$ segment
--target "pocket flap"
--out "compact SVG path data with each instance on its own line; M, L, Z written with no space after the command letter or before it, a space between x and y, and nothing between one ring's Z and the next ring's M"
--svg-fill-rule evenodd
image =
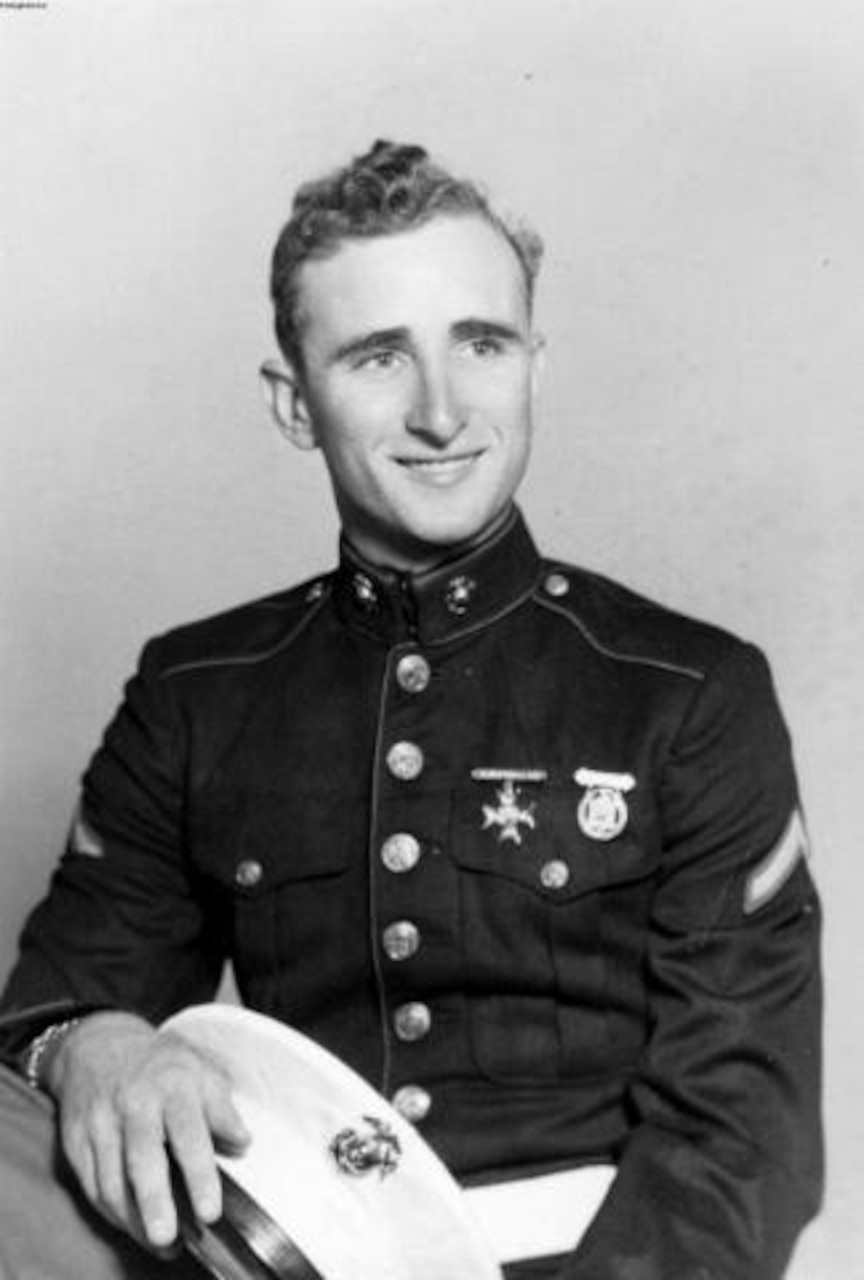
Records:
M281 791L245 789L234 794L222 792L195 820L193 838L196 860L200 869L234 890L248 895L265 893L287 883L335 875L346 869L359 844L365 840L364 798L327 793L295 795Z
M454 798L451 847L454 859L463 869L515 881L552 901L562 902L631 880L641 879L653 874L659 858L650 841L641 835L636 813L621 834L608 841L591 838L581 830L577 815L579 795L573 788L542 787L520 796L521 819L513 815L513 822L502 821L502 808L491 789L487 795L480 787L459 792Z

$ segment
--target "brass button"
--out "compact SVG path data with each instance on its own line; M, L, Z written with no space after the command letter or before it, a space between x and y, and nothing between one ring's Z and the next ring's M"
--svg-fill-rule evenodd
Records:
M420 843L414 836L408 833L395 833L386 839L381 848L381 859L386 868L393 873L404 873L414 868L419 860L421 851Z
M431 1109L432 1099L428 1091L416 1085L408 1084L397 1090L392 1099L392 1104L402 1117L412 1123L417 1123L423 1120Z
M566 576L559 572L552 572L545 577L544 587L548 595L554 598L560 598L568 594L570 589L570 584Z
M422 772L424 765L423 751L416 744L406 741L402 741L394 744L387 753L386 762L391 775L400 780L409 781L416 779Z
M398 921L389 925L383 930L382 939L385 952L390 959L397 962L411 958L418 951L420 944L420 935L418 927L411 921Z
M307 603L312 603L321 599L324 595L325 585L323 581L319 580L309 586L305 598Z
M415 1042L424 1038L429 1032L432 1020L430 1008L425 1004L420 1002L411 1002L400 1006L394 1011L393 1020L394 1029L397 1036L402 1042Z
M252 859L244 859L237 866L235 872L235 882L240 888L249 889L255 887L261 880L263 876L263 869L261 863Z
M553 859L543 865L540 872L540 879L543 887L553 890L560 890L566 886L570 878L570 871L568 865L563 860Z
M402 689L410 693L419 693L424 691L429 685L431 674L430 666L426 659L419 654L410 654L402 657L397 664L396 673L397 682Z

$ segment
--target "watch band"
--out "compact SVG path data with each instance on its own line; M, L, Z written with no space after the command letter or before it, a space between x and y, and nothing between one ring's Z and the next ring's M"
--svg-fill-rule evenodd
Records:
M81 1018L73 1017L50 1025L34 1038L25 1049L23 1056L23 1072L28 1084L35 1089L42 1089L42 1070L47 1052L54 1046L72 1029L81 1022Z

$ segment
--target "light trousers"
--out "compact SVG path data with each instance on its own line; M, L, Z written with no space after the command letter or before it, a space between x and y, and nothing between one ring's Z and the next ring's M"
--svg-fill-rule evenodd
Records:
M204 1272L186 1256L166 1263L153 1256L102 1219L78 1191L74 1174L65 1165L59 1149L54 1104L9 1069L0 1065L0 1280L202 1280Z
M86 1201L60 1151L55 1108L50 1099L32 1088L17 1074L0 1064L0 1280L206 1280L206 1272L186 1254L168 1262L154 1257L104 1220ZM545 1280L559 1269L552 1263L515 1264L505 1269L505 1280Z

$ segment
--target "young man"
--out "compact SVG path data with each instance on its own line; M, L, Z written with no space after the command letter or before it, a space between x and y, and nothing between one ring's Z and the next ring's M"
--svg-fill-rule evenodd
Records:
M411 1120L462 1181L511 1179L611 1161L619 1171L591 1229L573 1251L529 1272L571 1280L764 1280L782 1275L797 1233L820 1199L818 916L786 732L762 655L722 631L672 614L595 575L540 558L513 500L528 460L542 343L532 327L532 289L540 254L536 238L506 226L475 188L434 167L420 148L380 143L340 172L302 189L274 253L272 289L283 359L261 370L278 425L297 447L323 450L343 526L340 566L330 575L152 642L84 781L81 805L49 895L30 918L6 993L7 1042L36 1091L42 1130L54 1123L44 1092L56 1103L62 1148L85 1199L110 1221L158 1250L170 1245L178 1229L165 1148L180 1167L198 1217L211 1222L221 1211L212 1147L248 1141L220 1069L153 1025L182 1006L213 997L225 959L232 960L243 1001L309 1034L365 1076ZM140 1260L116 1238L102 1273L136 1275ZM21 1085L7 1081L23 1136Z

